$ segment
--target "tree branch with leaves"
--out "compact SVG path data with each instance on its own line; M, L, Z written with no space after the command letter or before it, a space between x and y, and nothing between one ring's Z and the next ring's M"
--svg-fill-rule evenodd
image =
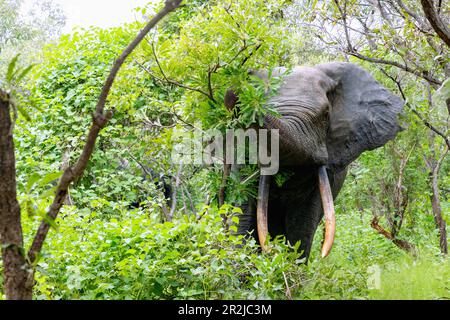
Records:
M50 229L62 207L66 198L69 186L77 179L81 177L94 151L97 138L100 132L107 124L113 115L113 110L105 110L107 100L115 79L119 71L128 57L142 41L152 28L166 16L180 6L181 0L166 0L164 7L153 17L126 48L113 64L108 77L103 86L82 153L74 165L67 168L60 179L56 190L54 199L45 217L39 226L28 254L23 247L23 238L21 230L20 209L17 199L16 188L14 149L12 138L9 95L3 92L1 93L0 120L2 131L0 131L0 142L2 146L0 150L0 181L5 184L5 193L0 199L0 229L4 268L4 286L7 299L31 299L34 280L34 268L37 263L46 238Z

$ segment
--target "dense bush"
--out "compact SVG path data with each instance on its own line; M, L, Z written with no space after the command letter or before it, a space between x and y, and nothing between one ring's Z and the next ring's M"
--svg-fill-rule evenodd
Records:
M220 207L216 194L222 182L222 166L205 167L190 165L181 167L172 163L170 157L175 129L188 132L196 125L221 130L246 127L260 120L263 114L274 111L266 105L267 95L275 92L280 78L264 83L248 75L248 69L271 69L279 65L293 66L294 61L313 63L340 58L332 52L322 52L306 29L291 35L293 12L287 0L245 0L225 5L219 1L193 1L176 12L135 52L119 74L108 103L115 112L110 124L101 134L94 154L84 175L70 190L71 202L66 205L50 233L37 267L35 299L433 299L448 299L450 267L448 258L442 257L436 244L438 236L431 211L429 177L425 162L432 152L438 137L429 138L427 129L408 111L404 116L407 130L385 147L362 155L351 167L344 187L337 201L337 231L334 249L327 259L320 259L321 227L317 233L309 264L303 264L295 250L298 244L287 245L282 238L273 239L271 252L261 253L254 240L233 236L234 226L225 229L222 222L224 213L234 225L239 220L239 210L233 206L244 202L249 194L255 196L256 168L248 166L227 180L228 191L225 205ZM27 243L46 211L62 168L78 157L102 83L115 57L141 27L139 22L107 30L89 29L62 36L57 43L48 46L43 53L43 63L37 66L27 86L33 108L27 108L30 118L19 117L15 130L18 188ZM395 206L392 191L399 178L400 162L408 157L402 176L401 189L408 197L403 224L397 236L417 247L418 256L414 259L370 227L373 217L380 217L382 227L389 229L389 219ZM181 183L175 195L178 200L173 221L167 223L162 211L166 203L154 182L142 178L142 165ZM444 220L449 218L448 190L450 163L445 161L438 187L443 190L442 203ZM223 101L229 87L235 89L241 97L241 110L228 110ZM415 92L415 81L408 81L406 91L423 111L427 107L423 95ZM396 91L395 85L373 66L364 64L386 87ZM154 9L150 6L139 10L145 14ZM129 204L138 202L142 205L134 210ZM171 113L170 120L160 117ZM283 180L283 172L276 179Z
M437 250L423 247L419 259L413 260L386 240L373 232L366 216L361 219L357 213L338 211L338 226L335 246L331 255L325 261L319 257L320 241L320 231L317 236L312 258L307 266L301 263L296 253L280 239L273 241L271 252L262 254L254 240L247 241L245 246L238 248L242 242L241 238L228 235L223 228L218 211L212 209L199 221L193 216L161 224L157 213L148 211L116 209L118 218L104 219L101 212L66 208L58 231L52 233L45 247L45 253L38 266L36 293L36 299L286 299L290 296L294 299L410 299L447 298L450 270L448 260L440 257ZM374 288L370 281L374 271L379 272L381 287ZM287 295L287 283L290 289Z

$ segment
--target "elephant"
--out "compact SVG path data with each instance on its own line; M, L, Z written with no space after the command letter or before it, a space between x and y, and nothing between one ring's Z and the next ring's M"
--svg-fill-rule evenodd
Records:
M268 102L278 111L280 117L267 114L264 118L264 129L279 129L280 168L291 173L290 177L281 187L268 175L261 175L260 178L257 198L252 198L243 206L237 233L244 235L253 234L259 242L263 250L267 249L266 239L269 232L272 237L283 235L291 244L300 243L301 256L307 261L309 257L315 233L321 220L325 215L325 234L322 249L322 257L326 257L332 248L335 231L335 214L333 202L339 194L347 174L347 167L365 151L377 149L396 137L397 133L403 130L399 123L399 116L403 112L404 101L382 86L366 71L355 64L343 62L331 62L309 67L296 67L284 76L283 81L276 95L270 98ZM278 68L271 74L275 76L284 74L286 69ZM267 80L267 73L257 71L252 74Z

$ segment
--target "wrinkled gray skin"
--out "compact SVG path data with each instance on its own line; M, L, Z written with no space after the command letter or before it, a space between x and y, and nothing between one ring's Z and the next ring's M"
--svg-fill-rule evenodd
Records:
M326 164L334 198L336 198L345 180L348 165L358 157L362 152L380 147L395 137L401 129L398 123L398 116L402 111L403 101L375 81L371 75L356 65L348 63L333 62L310 67L297 67L284 78L284 82L277 95L270 100L282 117L267 116L265 120L266 129L280 129L280 160L281 170L288 170L294 173L282 187L278 187L272 178L269 200L269 232L271 236L284 235L291 244L301 241L300 249L308 260L314 235L323 215L323 211L318 186L318 167ZM244 214L240 219L238 233L243 234L253 231L253 235L257 238L256 225L256 199L251 199L244 207ZM258 72L257 75L264 79L267 75ZM283 74L284 69L279 69L276 73ZM337 216L337 228L339 228L339 216Z

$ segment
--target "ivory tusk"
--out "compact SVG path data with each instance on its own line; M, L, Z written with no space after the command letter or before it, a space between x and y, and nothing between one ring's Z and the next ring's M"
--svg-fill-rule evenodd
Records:
M258 234L259 242L263 251L267 252L269 248L266 244L267 237L268 233L268 202L269 196L270 182L271 176L261 175L259 184L257 204L257 230Z
M326 168L324 165L319 168L319 188L322 201L322 206L324 211L325 225L325 234L321 253L323 259L328 256L332 248L334 240L336 223L335 212L333 198Z

